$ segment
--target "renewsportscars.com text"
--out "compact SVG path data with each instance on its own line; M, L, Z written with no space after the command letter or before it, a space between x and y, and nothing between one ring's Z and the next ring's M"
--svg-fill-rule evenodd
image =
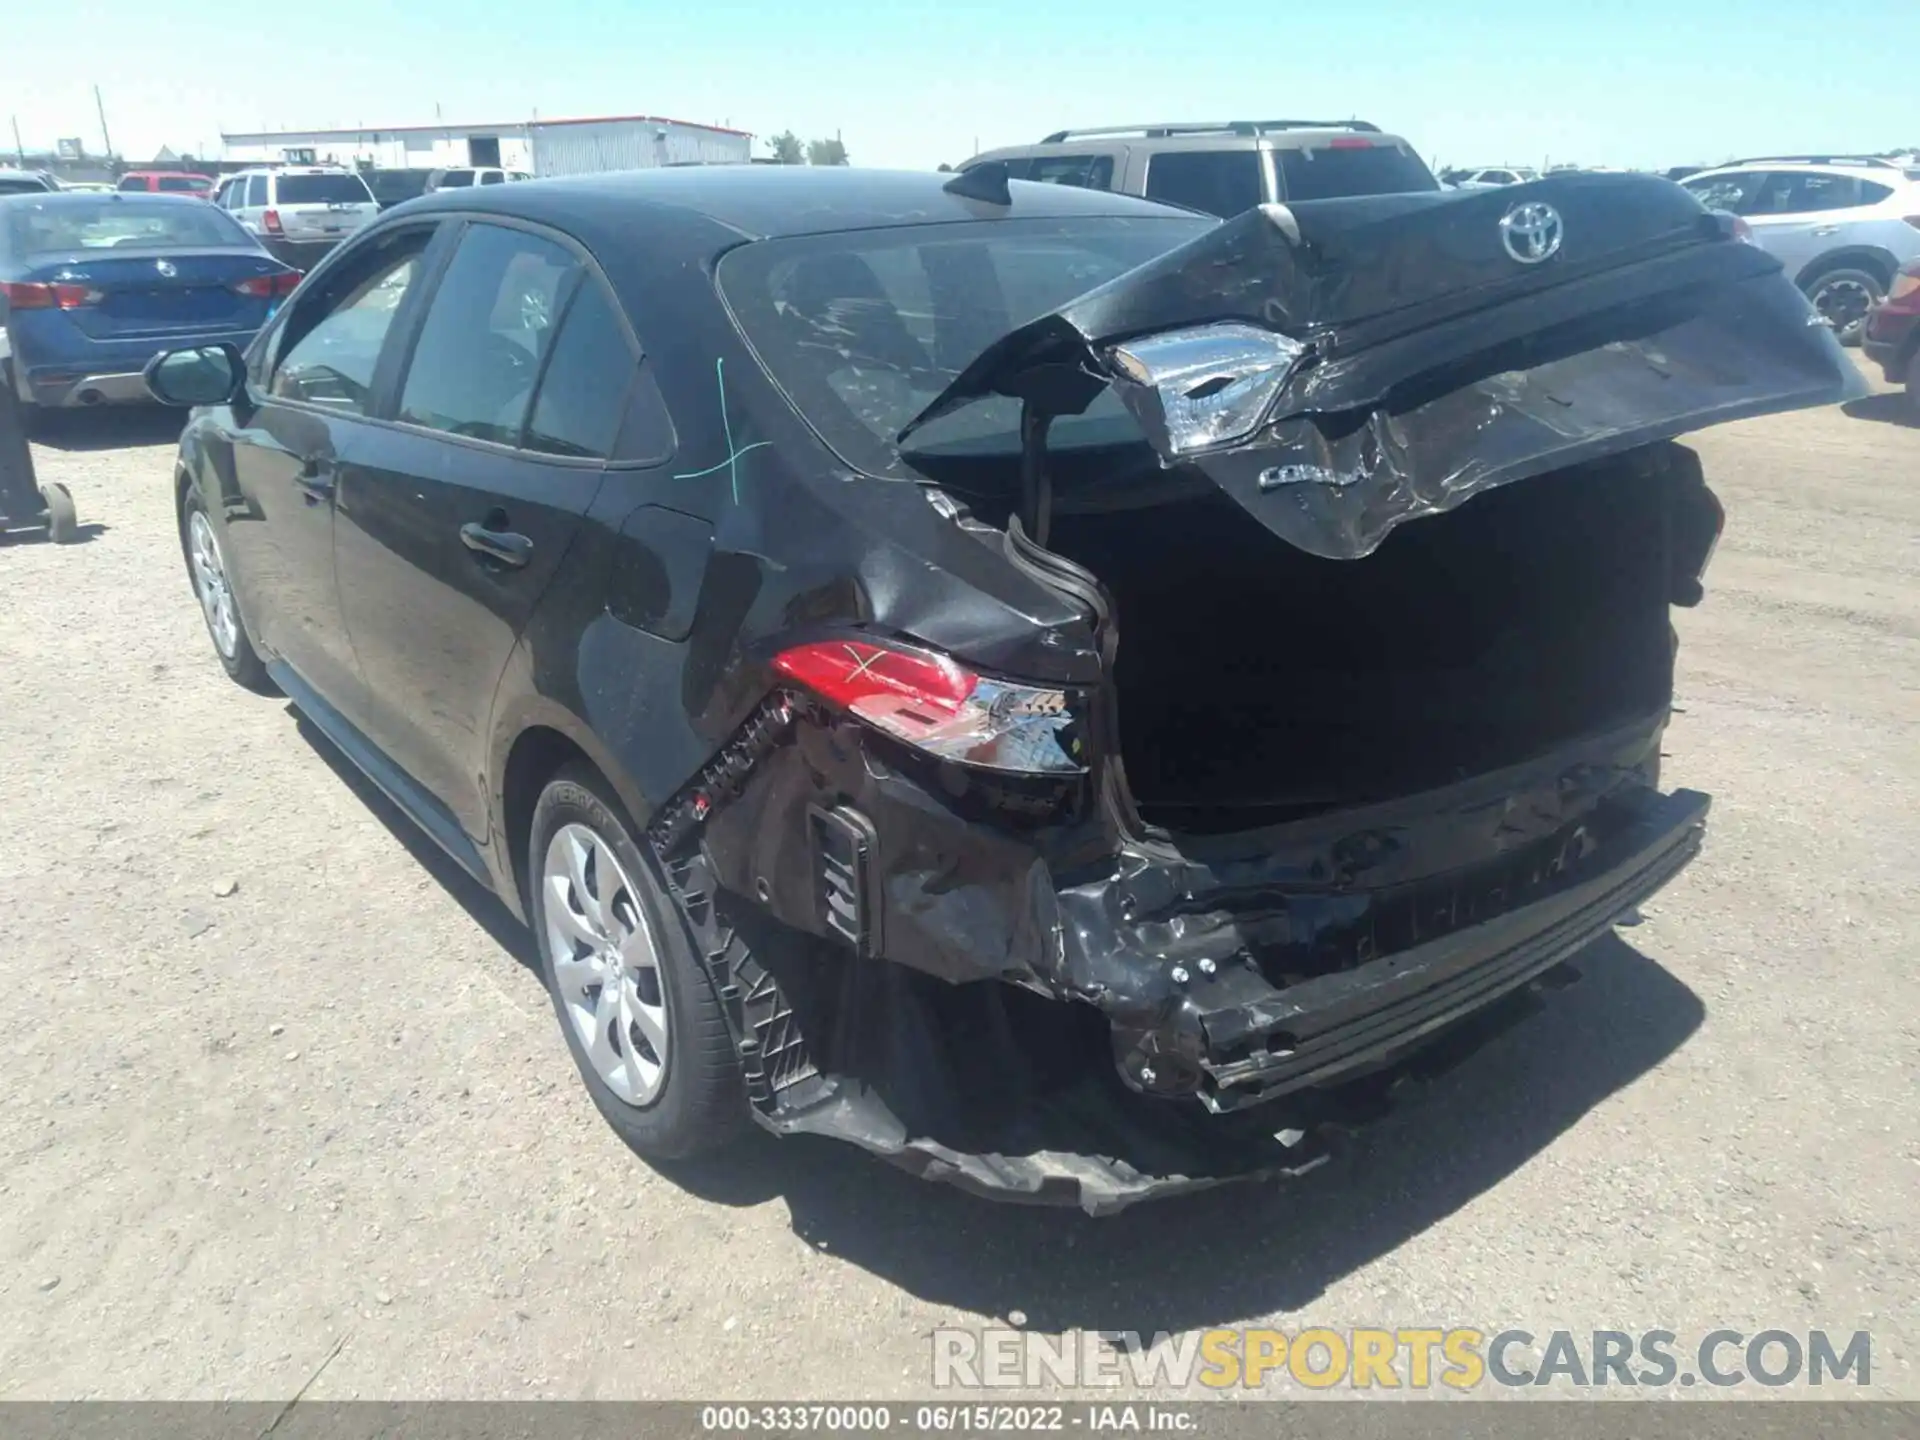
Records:
M1151 1386L1259 1389L1286 1387L1471 1391L1485 1387L1604 1387L1867 1386L1871 1381L1871 1334L1716 1329L1689 1341L1663 1329L1528 1332L1517 1328L1491 1332L1462 1327L1312 1329L1291 1332L1267 1328L1221 1329L1153 1337L1076 1332L1055 1336L1009 1329L936 1329L932 1335L932 1384L941 1389Z

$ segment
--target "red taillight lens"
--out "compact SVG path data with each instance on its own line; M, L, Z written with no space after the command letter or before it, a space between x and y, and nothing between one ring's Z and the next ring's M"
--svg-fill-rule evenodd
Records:
M1085 770L1075 716L1064 692L982 678L946 656L858 639L842 639L805 644L780 653L773 662L776 672L887 734L939 758L988 769L1025 774L1072 774Z
M263 227L267 233L274 235L283 235L284 231L280 217L276 209L268 209L263 212L262 219Z
M1357 149L1374 148L1374 142L1365 138L1355 137L1341 137L1333 139L1329 142L1328 148L1335 149Z
M917 654L857 641L831 641L801 646L781 653L774 661L775 670L821 695L825 699L891 731L937 726L953 719L977 687L979 678L947 657Z
M104 297L102 292L81 284L29 282L0 282L0 294L5 297L12 310L53 309L70 310L98 304Z
M271 274L248 277L232 284L231 288L240 294L258 298L274 298L287 296L297 287L303 275L298 271L285 271Z

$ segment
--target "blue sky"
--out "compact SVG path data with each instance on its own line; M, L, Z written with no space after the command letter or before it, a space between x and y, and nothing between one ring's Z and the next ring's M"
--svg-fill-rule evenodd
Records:
M92 85L100 85L116 150L144 160L160 146L215 155L219 131L361 125L469 122L640 112L728 124L765 136L790 127L804 138L841 133L855 163L925 168L1067 125L1179 118L1364 117L1410 138L1426 157L1448 163L1680 164L1761 152L1920 146L1920 94L1911 83L1920 46L1920 0L1608 0L1571 4L1542 0L1250 0L1211 5L1190 0L983 0L792 4L771 0L694 0L673 5L582 0L352 0L284 8L175 7L146 0L90 0L85 43L0 55L0 108L13 114L30 149L73 134L100 148Z

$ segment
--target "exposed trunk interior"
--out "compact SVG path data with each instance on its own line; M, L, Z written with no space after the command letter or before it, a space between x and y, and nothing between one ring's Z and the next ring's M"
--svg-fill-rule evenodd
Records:
M1116 601L1118 726L1126 776L1143 820L1176 832L1223 833L1415 792L1529 759L1571 739L1660 710L1670 701L1672 665L1666 555L1667 475L1642 473L1625 457L1600 467L1540 477L1488 491L1453 511L1400 525L1370 557L1352 561L1315 558L1281 541L1220 493L1113 514L1055 514L1047 547L1095 573Z

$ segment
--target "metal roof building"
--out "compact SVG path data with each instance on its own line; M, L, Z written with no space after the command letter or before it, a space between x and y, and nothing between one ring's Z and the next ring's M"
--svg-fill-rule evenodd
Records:
M745 163L750 159L751 133L655 116L615 116L483 124L445 124L222 134L223 153L228 162L326 164L385 168L491 166L549 176L648 168L679 163Z

